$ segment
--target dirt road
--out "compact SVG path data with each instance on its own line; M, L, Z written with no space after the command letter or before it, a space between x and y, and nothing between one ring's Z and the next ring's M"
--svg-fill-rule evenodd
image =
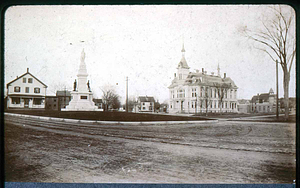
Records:
M295 124L222 121L209 123L168 125L104 125L62 122L15 117L6 117L5 124L5 141L6 181L20 181L59 182L120 183L124 182L141 183L292 183L296 176L295 147Z

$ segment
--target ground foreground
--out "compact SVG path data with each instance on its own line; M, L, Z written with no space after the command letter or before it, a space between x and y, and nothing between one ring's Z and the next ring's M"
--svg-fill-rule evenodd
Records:
M109 182L118 183L128 182L137 183L292 183L296 176L295 147L295 123L270 123L223 121L207 123L190 124L132 125L106 125L63 122L51 120L43 121L30 118L5 116L5 153L6 181L32 182L36 181L43 182L74 182L105 183Z

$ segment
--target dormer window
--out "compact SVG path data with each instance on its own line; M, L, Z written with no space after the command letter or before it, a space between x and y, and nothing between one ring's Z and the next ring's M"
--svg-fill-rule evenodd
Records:
M26 78L23 78L23 83L26 83Z
M20 92L20 87L19 86L15 86L14 88L14 92Z

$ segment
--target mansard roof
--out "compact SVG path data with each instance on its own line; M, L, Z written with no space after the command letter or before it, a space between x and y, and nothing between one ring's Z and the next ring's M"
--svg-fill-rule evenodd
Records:
M260 100L264 102L269 102L269 98L271 97L275 97L276 95L277 94L266 93L262 93L257 95L256 95L252 97L251 101L254 102L258 100Z
M194 73L190 72L186 79L181 81L182 80L178 80L178 78L173 79L172 84L168 87L171 88L181 85L184 86L184 85L195 86L209 86L213 87L217 85L215 84L227 84L231 86L229 87L236 89L238 88L235 84L233 80L229 77L223 78L219 76L205 74L203 73Z
M27 72L20 76L8 83L7 84L7 89L9 85L14 82L20 79L28 74L33 77L33 78L39 82L47 88L48 86L38 79L33 75L29 72L27 70Z

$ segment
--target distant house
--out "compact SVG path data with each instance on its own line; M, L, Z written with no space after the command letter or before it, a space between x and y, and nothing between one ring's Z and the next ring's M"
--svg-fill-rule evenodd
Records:
M71 99L71 96L70 91L64 90L60 91L56 91L56 95L52 96L46 96L46 104L45 109L48 110L58 110L65 109L66 107L69 103Z
M70 91L64 90L60 91L58 91L57 90L56 95L58 99L58 104L60 109L66 108L67 105L68 107L70 100L71 102L71 95Z
M160 103L160 110L158 111L163 112L167 113L168 111L168 106L170 105L162 103L161 105Z
M48 110L59 110L59 106L58 103L59 105L58 101L58 97L56 96L46 96L46 102L45 109Z
M250 107L250 100L242 99L240 100L238 100L237 103L238 113L249 113L251 112Z
M154 112L155 109L154 106L155 101L153 97L145 96L142 96L138 97L138 105L137 105L139 109L139 112Z
M272 88L271 88L268 93L256 94L258 95L253 96L250 102L250 108L251 112L256 113L265 113L276 112L276 94L274 94L274 92Z
M96 104L94 105L98 107L98 109L102 109L102 111L104 107L103 102L103 100L101 99L95 99L94 97L93 102Z
M45 99L47 87L47 85L42 82L37 78L29 72L29 68L27 68L27 72L13 80L7 84L7 108L27 108L44 109L45 107Z

